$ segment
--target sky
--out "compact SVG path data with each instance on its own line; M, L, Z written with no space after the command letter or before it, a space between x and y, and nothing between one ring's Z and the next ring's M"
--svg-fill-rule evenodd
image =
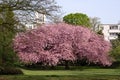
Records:
M120 22L120 0L56 0L57 4L62 7L63 8L61 8L64 14L63 15L63 16L68 14L71 13L77 13L75 12L87 14L89 17L99 17L102 24L118 24L116 23Z

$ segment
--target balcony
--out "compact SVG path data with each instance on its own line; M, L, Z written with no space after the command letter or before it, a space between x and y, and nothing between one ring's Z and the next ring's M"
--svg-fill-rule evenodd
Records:
M120 33L120 30L118 29L111 29L110 28L109 33Z
M110 35L109 38L109 40L117 39L119 37L116 35Z

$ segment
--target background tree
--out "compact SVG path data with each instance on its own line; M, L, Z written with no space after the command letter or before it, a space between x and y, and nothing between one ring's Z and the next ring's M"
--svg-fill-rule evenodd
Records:
M52 66L54 66L58 64L65 63L66 69L70 68L69 67L69 62L73 62L77 60L81 60L86 59L88 63L92 63L104 65L109 65L111 64L110 60L108 56L108 53L110 49L110 43L104 40L103 37L97 35L93 32L87 28L82 27L78 27L71 25L60 23L62 24L49 25L40 27L37 29L32 30L27 32L18 34L15 38L14 41L14 48L21 61L26 64L34 64L39 63L43 65Z
M93 31L98 32L99 31L99 27L101 23L100 20L100 18L96 17L91 18L93 17L90 18L91 26Z
M73 13L69 14L63 17L63 21L66 23L76 25L87 27L91 27L90 19L89 18L86 14L80 13Z
M52 23L56 23L54 24L61 23L63 22L62 18L62 14L56 14L55 16L51 17L49 17L50 21L48 22Z
M14 13L15 15L18 19L18 20L22 25L26 23L37 23L37 21L35 17L35 12L37 12L41 14L44 14L47 18L47 16L51 17L49 16L53 17L56 12L56 15L59 11L59 7L60 8L54 0L0 0L0 7L4 9L5 7L6 9L6 7L11 9ZM1 6L5 4L6 4L9 6Z
M12 45L12 40L14 37L17 31L17 29L16 25L18 24L17 20L16 20L13 12L11 8L8 8L9 5L3 4L5 5L0 5L0 60L0 66L3 66L8 65L6 66L13 64L15 57L14 50L13 52ZM2 8L1 6L3 6L6 8Z

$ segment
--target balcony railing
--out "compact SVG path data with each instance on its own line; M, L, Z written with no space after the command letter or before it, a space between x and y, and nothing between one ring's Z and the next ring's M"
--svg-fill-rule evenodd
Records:
M114 30L116 29L112 29L108 31L110 32L108 33L115 33L113 32L117 33L120 33L120 30L118 29Z
M109 40L117 39L119 37L115 36L109 36Z

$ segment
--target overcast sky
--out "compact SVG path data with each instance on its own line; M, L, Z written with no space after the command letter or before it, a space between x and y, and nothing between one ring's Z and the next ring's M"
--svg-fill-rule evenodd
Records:
M78 12L87 14L89 17L98 17L100 18L102 23L105 24L115 24L119 22L120 22L120 0L56 0L57 4L61 6L62 6L62 11L66 12L65 13L64 15L71 13L75 13Z

